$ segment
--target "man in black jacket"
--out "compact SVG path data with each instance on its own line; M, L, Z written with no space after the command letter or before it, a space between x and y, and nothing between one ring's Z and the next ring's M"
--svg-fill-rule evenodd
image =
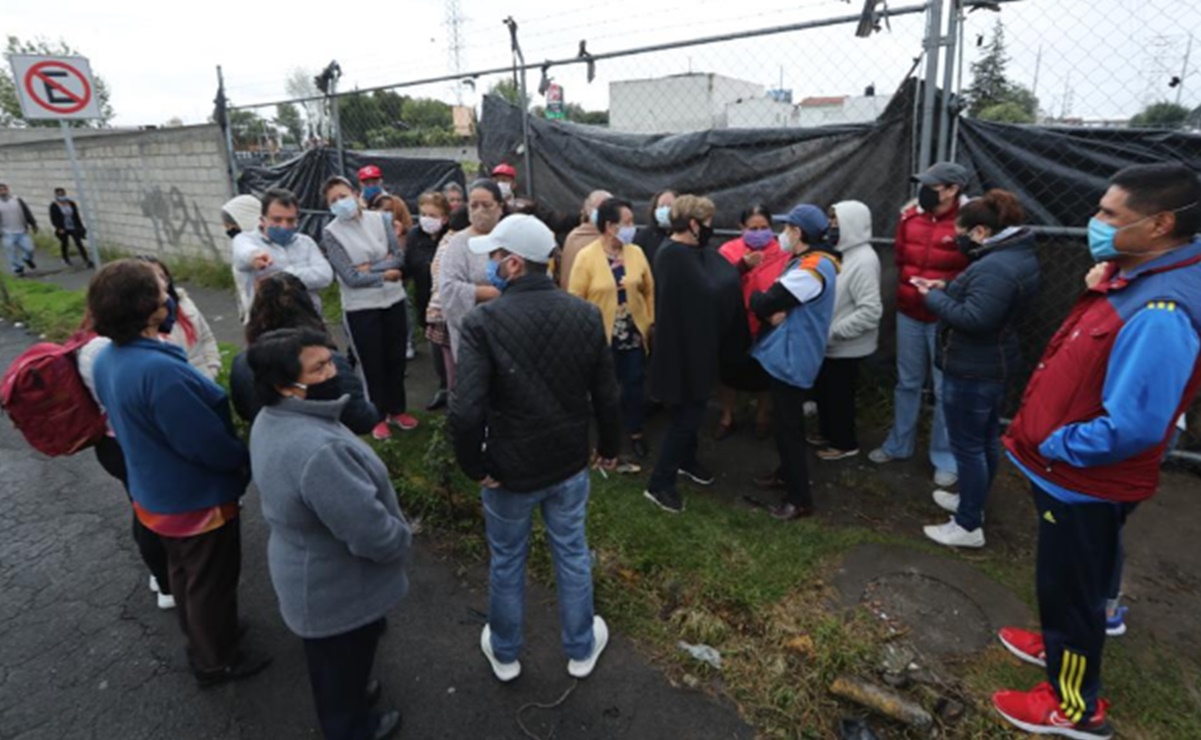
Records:
M68 197L64 188L59 187L54 190L55 199L49 207L50 220L55 230L56 235L60 242L62 259L68 266L72 265L69 255L69 239L73 238L80 255L89 269L95 268L81 240L87 235L81 212L77 204Z
M520 674L519 654L522 646L525 568L533 510L540 507L556 571L563 641L570 675L580 679L589 676L608 641L607 625L594 611L590 552L584 535L589 488L589 422L595 417L599 431L598 466L613 471L620 444L619 391L599 309L556 288L546 269L556 243L552 232L535 217L520 214L507 217L489 235L470 239L469 248L477 254L490 254L489 277L503 295L470 311L463 323L456 379L450 402L449 423L459 464L469 477L480 482L490 554L489 620L481 635L481 647L499 681L511 681Z

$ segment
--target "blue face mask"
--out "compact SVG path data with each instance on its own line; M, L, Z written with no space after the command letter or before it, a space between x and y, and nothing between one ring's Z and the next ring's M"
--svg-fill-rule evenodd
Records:
M749 229L743 232L743 240L746 245L753 250L760 250L768 246L774 237L773 232L767 228L761 229Z
M268 239L273 242L282 246L287 246L294 240L296 233L296 229L282 226L269 226L267 230Z
M622 244L632 244L636 233L636 227L631 225L632 226L624 226L619 228L617 235L617 237Z
M594 209L590 211L589 218L590 221L593 226L597 226L598 222L598 210Z
M167 312L167 316L159 326L160 333L169 334L173 329L176 323L178 312L178 307L175 299L169 297L166 302Z
M509 282L507 278L501 277L498 270L500 263L497 261L489 260L487 267L487 277L490 283L499 290L503 292L508 286Z
M1114 240L1119 229L1094 217L1089 220L1088 231L1088 244L1090 252L1095 261L1100 262L1109 260L1119 257L1120 253L1114 244Z
M68 196L64 195L58 195L57 197L56 195L56 200L60 202L65 202L69 200Z
M347 220L354 218L358 213L358 205L353 197L349 196L344 196L329 206L330 210L338 219Z
M660 206L655 209L655 219L658 226L664 229L670 228L670 220L671 206L665 206Z
M369 204L379 195L383 192L382 186L375 185L364 188L363 193L364 201Z

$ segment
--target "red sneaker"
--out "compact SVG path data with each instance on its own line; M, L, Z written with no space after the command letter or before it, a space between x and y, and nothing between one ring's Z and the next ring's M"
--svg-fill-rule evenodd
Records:
M1099 700L1095 714L1076 723L1068 717L1054 688L1046 681L1027 692L1005 690L995 693L993 697L994 707L1008 722L1026 732L1041 735L1053 735L1081 740L1107 740L1113 737L1114 731L1106 719L1107 701Z
M1009 627L999 629L998 637L1003 646L1016 657L1025 662L1041 667L1046 667L1046 655L1043 637L1040 633Z
M383 441L391 438L391 432L386 421L381 421L372 430L371 435L376 440Z
M416 429L420 422L414 417L406 413L402 413L388 417L388 421L404 431L410 431Z

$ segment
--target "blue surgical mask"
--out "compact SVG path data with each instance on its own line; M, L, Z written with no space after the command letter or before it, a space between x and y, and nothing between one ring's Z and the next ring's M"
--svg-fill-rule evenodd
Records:
M167 316L162 322L159 327L160 334L169 334L173 329L176 323L178 312L177 300L169 297L166 302L167 312Z
M330 205L330 210L338 219L347 220L354 218L358 213L359 208L354 198L350 196L344 196Z
M636 227L632 225L628 226L623 226L618 229L617 237L622 244L632 244L636 233Z
M774 237L773 232L767 228L761 229L748 229L743 232L743 240L746 245L753 250L759 250L768 246Z
M282 246L287 246L294 240L297 230L293 228L272 225L267 228L267 235L270 241Z
M598 222L598 211L595 209L591 209L589 216L589 220L593 226L597 226Z
M58 202L66 202L69 200L68 196L64 195L59 195L55 197Z
M382 186L374 185L364 188L363 193L364 201L369 204L379 195L384 192Z
M658 226L664 229L670 228L670 220L671 206L664 205L656 208L654 213L656 222Z
M1090 252L1095 261L1100 262L1109 260L1119 257L1121 253L1116 247L1114 243L1118 228L1094 217L1089 220L1088 231L1088 244Z
M487 277L490 283L499 290L503 292L508 286L509 282L507 278L500 276L499 271L499 261L489 260L487 267Z

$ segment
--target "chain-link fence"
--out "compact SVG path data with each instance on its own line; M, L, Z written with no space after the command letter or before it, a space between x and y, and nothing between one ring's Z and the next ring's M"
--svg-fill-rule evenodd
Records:
M333 63L315 79L316 94L227 109L224 122L231 155L240 173L272 170L280 176L319 154L319 172L353 175L359 162L436 160L462 169L452 178L460 181L505 162L517 168L517 193L536 201L549 223L571 227L589 190L605 189L633 201L640 222L647 222L652 195L663 188L708 194L719 205L718 226L732 231L742 208L758 201L778 210L802 200L823 204L854 198L870 205L883 265L885 304L891 310L896 286L890 242L900 208L912 195L908 175L937 160L958 160L974 173L972 192L998 187L1018 193L1038 234L1044 289L1021 329L1027 358L1033 362L1081 289L1090 261L1084 227L1112 173L1126 164L1179 159L1201 170L1201 79L1193 74L1190 28L1201 28L1201 11L1189 0L1022 2L1003 0L946 0L895 6L868 0L864 9L828 2L763 13L763 28L607 51L626 37L624 18L580 30L590 37L566 50L558 33L497 28L494 43L509 45L514 64L412 80L369 90L339 91L340 69ZM385 185L410 197L448 181L447 173L392 183L386 169ZM1183 449L1201 451L1201 413L1193 413ZM879 368L891 367L892 318L883 325ZM680 16L672 9L647 9L663 22Z

